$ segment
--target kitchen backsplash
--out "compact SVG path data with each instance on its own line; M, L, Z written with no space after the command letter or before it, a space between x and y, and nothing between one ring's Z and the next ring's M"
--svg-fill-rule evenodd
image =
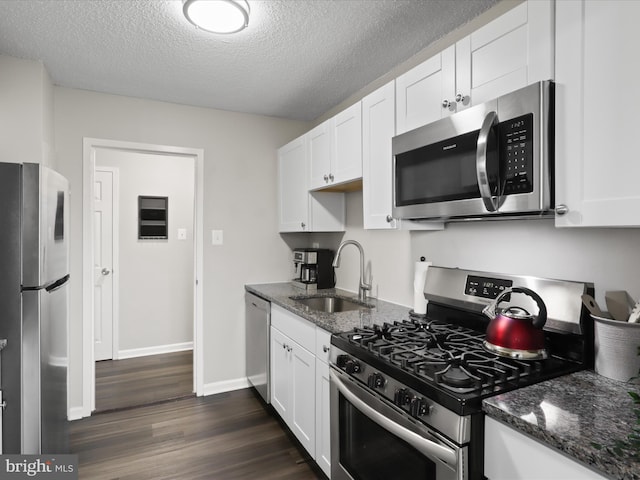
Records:
M312 234L308 242L317 242L322 247L335 249L342 239L355 239L363 245L368 271L372 276L374 296L410 307L413 301L413 265L422 255L435 265L591 282L595 284L597 301L604 303L604 290L626 290L636 299L640 298L640 229L573 228L555 228L553 220L529 220L485 221L447 224L444 231L421 232L364 230L362 222L362 192L347 193L347 228L344 234ZM359 267L355 248L353 253L345 250L340 269L336 269L337 287L353 291L357 291Z

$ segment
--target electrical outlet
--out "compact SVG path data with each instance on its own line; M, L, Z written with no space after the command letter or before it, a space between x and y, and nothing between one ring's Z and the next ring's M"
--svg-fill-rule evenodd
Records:
M177 239L180 240L186 240L187 238L187 230L184 228L179 228L177 231Z
M221 230L212 230L212 245L223 245L223 231Z

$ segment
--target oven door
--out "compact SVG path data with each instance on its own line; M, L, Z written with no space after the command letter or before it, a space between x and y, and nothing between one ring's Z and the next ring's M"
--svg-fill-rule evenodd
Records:
M339 370L332 368L330 373L331 389L331 480L364 480L401 478L405 480L467 480L467 447L459 447L367 390Z

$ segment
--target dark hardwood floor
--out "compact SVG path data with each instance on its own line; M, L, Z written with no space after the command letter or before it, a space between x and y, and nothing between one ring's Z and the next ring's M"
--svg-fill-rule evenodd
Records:
M192 351L178 352L119 360L109 360L96 362L96 412L102 412L144 405L148 405L171 399L182 398L193 395L193 360Z
M192 397L154 405L99 414L85 419L71 422L70 441L72 453L79 455L79 479L84 480L121 480L260 479L301 480L326 478L270 411L250 388L206 397Z

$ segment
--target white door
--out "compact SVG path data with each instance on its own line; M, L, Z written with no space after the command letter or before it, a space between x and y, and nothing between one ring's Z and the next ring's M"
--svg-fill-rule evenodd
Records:
M290 427L300 442L315 459L315 426L316 420L315 413L316 409L315 374L315 356L304 348L291 340L291 380L292 384L290 412L291 418Z
M279 186L279 232L288 232L304 231L308 230L308 204L309 200L306 156L305 151L305 142L304 137L299 137L278 150Z
M271 362L270 366L271 382L271 403L274 408L285 421L289 423L290 407L291 384L290 377L291 373L290 362L290 355L287 349L287 343L291 344L288 338L274 327L271 327L271 333L270 356Z
M113 258L113 234L114 230L113 215L113 202L114 170L103 170L97 167L95 171L94 198L94 288L94 321L95 361L113 359L113 315L114 311Z
M453 113L456 109L455 90L456 61L455 46L451 46L400 76L396 80L396 134L401 134L440 119Z

